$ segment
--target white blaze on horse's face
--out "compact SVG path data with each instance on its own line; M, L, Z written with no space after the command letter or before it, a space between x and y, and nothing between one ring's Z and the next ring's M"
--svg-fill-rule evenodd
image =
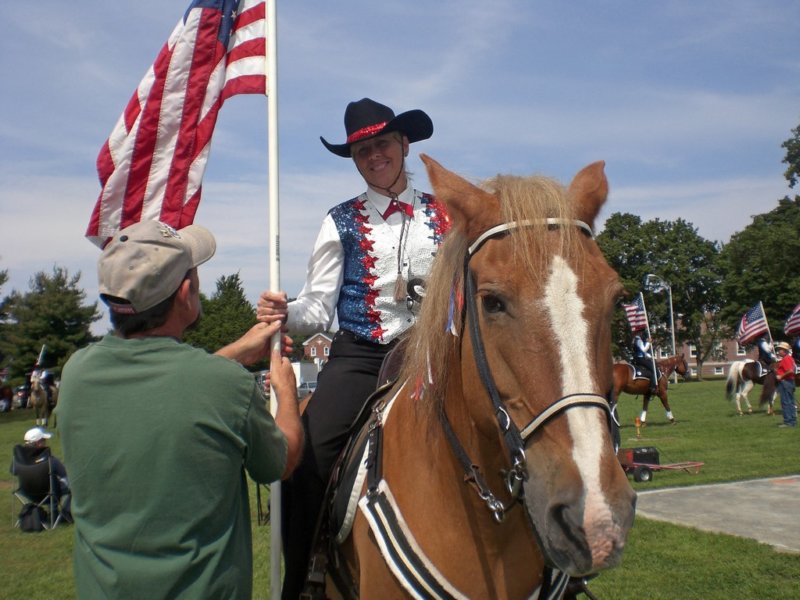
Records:
M561 256L554 256L545 292L544 300L553 326L560 362L560 371L563 375L561 395L566 396L594 391L598 388L589 358L590 343L588 325L584 317L584 303L578 292L578 278L567 262ZM573 442L573 458L580 471L587 488L587 498L594 502L603 501L600 483L600 449L603 443L602 431L598 426L598 414L602 414L598 407L578 407L565 412ZM607 504L602 503L593 508L610 514Z
M567 503L556 509L562 523L553 522L550 505L543 513L531 496L526 496L529 511L540 536L560 568L569 571L586 571L616 563L624 543L625 529L615 522L614 501L608 498L602 484L602 467L603 449L607 444L605 424L607 416L596 406L575 406L561 414L572 439L572 458L581 480L582 493L571 501L578 503L569 508ZM586 304L579 291L579 278L566 260L556 254L552 261L548 278L544 291L543 302L552 325L561 376L561 396L598 393L599 389L595 362L590 358L593 347L593 333L586 319ZM571 544L563 534L563 525L577 517L580 522L572 522L572 526L584 532L586 548L591 555L578 563L573 562L580 553L566 551L566 547ZM558 564L559 558L571 564Z

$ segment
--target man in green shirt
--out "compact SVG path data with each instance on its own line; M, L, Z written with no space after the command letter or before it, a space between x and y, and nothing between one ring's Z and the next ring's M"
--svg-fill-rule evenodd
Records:
M75 524L74 572L78 598L250 598L252 590L252 547L246 474L264 484L290 475L300 455L303 434L298 413L294 374L288 361L276 349L271 355L271 380L279 402L275 419L269 414L262 388L240 364L251 364L269 354L270 340L281 325L258 323L239 339L212 355L181 342L183 332L200 317L198 266L214 256L215 240L207 229L193 224L179 231L157 221L143 221L118 232L106 246L98 263L100 296L109 307L114 333L74 354L63 369L58 414L65 460L70 470Z

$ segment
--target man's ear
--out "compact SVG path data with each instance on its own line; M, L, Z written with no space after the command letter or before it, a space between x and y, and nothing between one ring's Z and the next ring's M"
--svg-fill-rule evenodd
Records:
M177 298L181 303L188 303L191 296L191 281L189 277L185 277L182 281L178 289Z

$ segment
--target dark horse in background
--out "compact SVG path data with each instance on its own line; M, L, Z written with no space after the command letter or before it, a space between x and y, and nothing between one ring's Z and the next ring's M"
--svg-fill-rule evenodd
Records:
M640 418L643 426L646 422L646 415L652 394L650 390L650 377L636 376L634 367L628 363L624 362L613 364L613 402L615 406L621 392L625 392L632 395L643 395L642 414L644 418ZM655 361L659 372L658 385L656 395L659 397L671 424L675 422L668 400L668 378L674 371L685 378L688 371L688 366L683 353Z
M773 406L777 382L774 371L762 363L750 359L732 362L726 382L726 399L735 400L738 415L744 414L741 404L744 400L748 413L752 413L752 407L748 399L748 394L756 383L762 385L762 390L759 401L759 406L767 405L767 415L774 414Z

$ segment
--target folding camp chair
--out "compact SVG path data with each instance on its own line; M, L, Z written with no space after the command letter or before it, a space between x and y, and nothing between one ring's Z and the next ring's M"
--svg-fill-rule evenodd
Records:
M58 491L58 482L53 470L51 453L48 447L41 448L22 445L18 445L14 447L11 471L17 478L18 486L12 493L12 521L15 527L20 527L19 515L14 498L20 502L23 508L29 504L35 506L34 510L43 509L47 518L42 523L45 529L53 529L62 519L63 514Z

